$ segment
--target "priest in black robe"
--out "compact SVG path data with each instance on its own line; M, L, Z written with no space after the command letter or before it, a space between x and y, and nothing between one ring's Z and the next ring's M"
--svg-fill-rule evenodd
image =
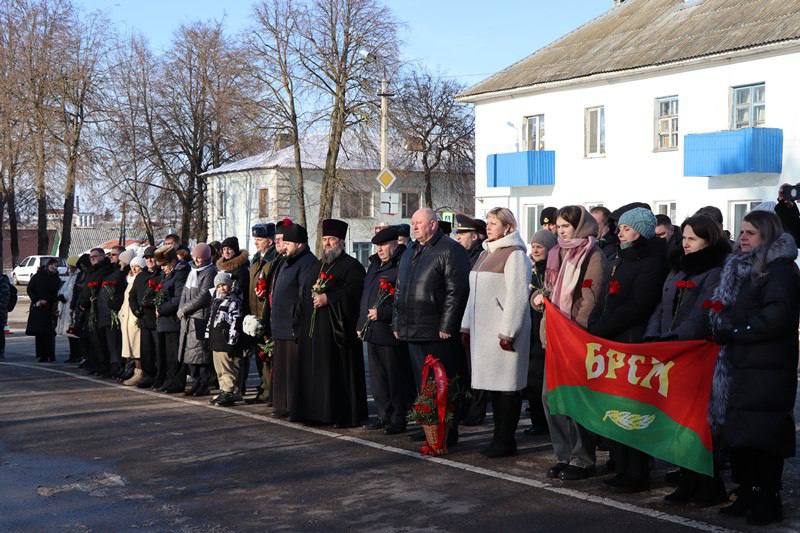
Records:
M300 338L302 393L300 420L338 427L356 427L367 418L365 372L362 343L357 336L357 323L360 299L366 272L362 264L343 250L348 226L344 221L329 219L322 222L322 254L316 265L306 270L301 280L300 314L302 327Z

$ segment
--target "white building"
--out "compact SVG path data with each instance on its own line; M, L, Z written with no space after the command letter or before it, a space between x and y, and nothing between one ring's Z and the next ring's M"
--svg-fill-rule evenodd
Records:
M677 225L703 205L715 205L723 211L726 228L736 235L741 218L754 204L775 199L780 183L800 181L800 106L796 82L800 66L800 0L609 0L610 11L463 92L458 99L475 104L476 134L476 213L479 217L494 206L507 206L518 214L525 237L537 229L540 208L570 204L603 205L613 209L631 201L647 201L655 211L669 215Z
M296 190L296 176L293 146L288 146L223 165L202 175L207 178L209 241L219 240L235 234L242 248L255 251L250 229L256 223L277 221L287 217L297 220L299 211ZM336 192L332 217L347 221L349 225L346 250L364 264L373 252L370 241L378 224L409 223L412 213L424 204L424 178L419 166L406 164L394 166L393 162L409 159L400 148L390 149L389 164L398 180L384 193L376 180L379 170L379 156L372 145L365 147L362 141L348 135L337 162L341 183ZM301 141L307 226L312 247L316 237L321 182L327 149L327 136L313 135ZM473 177L472 173L452 176L436 172L432 179L434 209L441 214L456 212L472 214L474 205Z

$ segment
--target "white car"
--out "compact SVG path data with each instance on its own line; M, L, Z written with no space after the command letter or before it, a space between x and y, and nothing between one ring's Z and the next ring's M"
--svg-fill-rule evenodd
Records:
M36 273L40 266L46 265L50 259L56 259L58 262L58 270L59 276L63 279L67 274L67 267L64 259L52 256L34 255L26 258L19 263L13 270L11 276L11 282L15 285L19 285L28 284L32 276Z

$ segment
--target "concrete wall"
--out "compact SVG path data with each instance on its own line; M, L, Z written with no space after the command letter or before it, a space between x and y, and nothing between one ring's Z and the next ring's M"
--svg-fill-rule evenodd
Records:
M775 200L778 185L786 181L800 181L800 114L795 79L800 52L765 53L735 60L713 61L698 66L676 68L609 81L591 82L476 103L476 215L481 216L494 206L507 206L519 214L522 228L528 227L526 206L542 205L593 204L601 203L613 209L631 201L658 202L677 202L677 224L701 206L712 204L722 209L729 227L732 222L732 201ZM730 87L760 83L766 83L766 126L784 129L783 174L683 177L683 136L689 133L702 133L730 129ZM556 177L554 186L518 187L487 187L487 155L523 150L521 132L523 116L545 114L545 149L556 151ZM654 152L655 98L678 95L680 145L678 151ZM584 108L605 105L606 156L584 158Z

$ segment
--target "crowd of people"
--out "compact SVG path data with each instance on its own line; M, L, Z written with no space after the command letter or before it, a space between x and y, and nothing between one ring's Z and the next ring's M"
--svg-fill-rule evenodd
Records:
M610 449L612 476L605 480L609 490L627 493L649 490L652 458L635 449L597 437L567 416L551 414L543 396L547 350L543 311L544 300L593 335L623 343L709 339L721 345L712 390L695 392L710 395L709 418L715 438L715 476L704 476L685 469L669 474L678 487L666 500L708 506L730 501L720 473L729 461L737 487L734 502L720 511L760 525L781 519L782 462L795 453L794 403L797 383L800 276L795 262L800 234L800 215L794 202L780 200L748 212L734 243L722 227L722 214L716 207L704 207L677 227L665 215L655 215L646 204L630 204L614 211L573 205L543 210L538 230L526 244L511 209L491 208L484 221L458 214L453 228L429 209L417 210L408 225L378 227L372 239L375 249L367 269L344 251L348 224L334 219L322 221L322 255L313 255L305 227L288 219L252 227L256 255L240 249L236 237L186 248L175 235L168 235L161 246L145 248L139 253L115 246L108 255L101 248L68 260L70 275L62 285L52 261L31 279L28 334L36 336L36 354L40 361L54 361L54 335L69 336L69 362L79 362L87 372L142 388L209 398L217 406L261 403L272 407L272 416L305 423L354 428L368 421L364 353L378 417L365 427L392 435L407 432L407 412L421 384L421 371L428 354L437 357L448 374L470 389L457 403L447 445L457 445L460 425L482 425L491 402L494 428L491 441L482 452L489 459L515 455L524 399L531 419L525 435L549 435L556 459L545 475L568 482L598 475L596 449ZM252 360L261 378L254 395L244 399ZM411 440L425 440L421 431L413 431Z

